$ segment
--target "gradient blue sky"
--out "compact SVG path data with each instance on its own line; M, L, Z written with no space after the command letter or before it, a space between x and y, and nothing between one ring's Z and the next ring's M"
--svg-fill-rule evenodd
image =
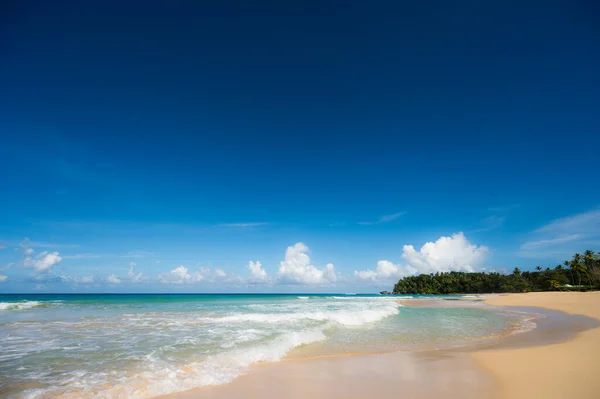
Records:
M554 265L577 250L600 248L600 63L599 4L583 1L461 2L231 2L74 2L19 1L2 5L0 36L0 171L2 182L0 227L0 292L285 291L366 292L389 288L397 277L413 272L469 268L494 270ZM251 260L262 265L253 277L247 264ZM333 263L336 277L328 276L326 264ZM416 255L402 246L414 245Z

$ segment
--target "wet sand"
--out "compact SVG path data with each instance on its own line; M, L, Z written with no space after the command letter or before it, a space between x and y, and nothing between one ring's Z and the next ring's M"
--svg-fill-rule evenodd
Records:
M342 397L352 399L383 397L421 398L425 399L450 398L480 399L483 392L489 393L484 397L494 399L493 393L498 391L498 384L470 358L465 354L447 355L443 353L423 352L399 352L397 353L286 361L254 367L250 373L237 379L226 385L201 388L165 397L171 399L228 399L238 397L253 399L274 398L302 399L311 398L329 398Z
M600 293L581 294L577 293L534 293L486 297L487 304L498 306L519 306L509 309L538 313L542 318L536 320L538 327L531 332L510 335L501 339L484 340L466 348L364 355L353 355L303 359L292 355L279 363L261 364L254 366L249 373L226 385L205 387L163 397L170 399L222 399L235 397L254 398L332 398L340 395L355 399L392 395L407 398L565 398L597 398L600 387L598 382L600 335L600 323L582 316L571 316L545 308L600 319ZM405 306L486 306L480 301L442 301L414 300L400 302Z

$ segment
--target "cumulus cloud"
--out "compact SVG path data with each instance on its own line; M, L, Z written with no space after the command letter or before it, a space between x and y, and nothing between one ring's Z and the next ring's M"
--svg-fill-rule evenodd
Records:
M19 245L24 255L27 256L33 255L35 252L30 246L30 241L28 238L24 238L24 239ZM18 250L18 248L15 248L15 250Z
M121 280L114 274L112 274L107 277L106 281L111 284L120 284L121 282Z
M4 282L7 281L8 277L4 275L0 275L0 282Z
M257 261L258 262L249 261L248 265L247 266L251 273L251 282L255 282L260 283L269 281L269 277L266 272L262 267L261 263Z
M337 281L337 276L335 272L335 268L333 264L331 263L327 263L324 272L324 276L327 281L333 282Z
M379 261L375 270L355 271L354 275L362 280L381 281L394 279L412 275L454 271L474 272L481 264L488 253L488 248L484 246L478 246L471 244L462 232L448 237L440 237L436 242L427 242L418 251L411 245L404 245L402 256L406 263L402 265L398 265L386 260Z
M137 272L139 273L135 274L135 269L136 263L134 262L130 262L128 272L128 276L130 280L134 283L140 282L144 279L143 274L142 272Z
M377 262L376 270L355 271L353 274L363 280L370 280L372 281L394 279L402 277L402 276L416 274L417 270L409 265L403 267L386 260L381 260Z
M198 282L203 280L204 278L200 272L190 274L189 269L182 265L181 265L176 268L172 270L165 274L161 274L157 277L161 283L170 284L186 284Z
M485 258L488 252L488 248L484 246L479 247L470 243L461 231L451 237L441 237L436 241L427 243L417 252L412 245L405 245L403 248L403 257L411 267L416 268L418 273L429 273L455 271L459 271L472 272L476 266L480 264Z
M304 243L299 242L294 245L287 248L284 259L280 264L279 270L277 274L279 281L283 283L296 284L316 285L335 282L337 278L335 272L334 264L328 264L325 268L321 270L312 265L309 257L307 253L309 249Z
M83 277L78 277L74 280L76 280L76 282L84 284L90 284L96 281L94 276L81 276Z
M49 253L45 251L33 258L29 256L26 256L23 263L23 267L27 268L31 268L42 272L50 270L54 266L61 262L63 258L56 252Z
M55 265L61 262L64 258L59 255L59 252L52 252L44 251L34 256L35 252L32 247L32 242L26 237L19 245L23 253L24 257L22 264L23 268L30 268L42 272L49 271Z
M223 270L219 268L217 268L214 273L216 277L222 279L227 277L227 273Z

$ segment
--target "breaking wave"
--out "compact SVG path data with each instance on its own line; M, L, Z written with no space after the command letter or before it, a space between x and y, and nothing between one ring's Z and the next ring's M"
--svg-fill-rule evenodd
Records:
M51 302L29 301L23 301L19 302L0 302L0 311L19 310L27 310L37 308L45 308L55 306L59 303L55 302Z

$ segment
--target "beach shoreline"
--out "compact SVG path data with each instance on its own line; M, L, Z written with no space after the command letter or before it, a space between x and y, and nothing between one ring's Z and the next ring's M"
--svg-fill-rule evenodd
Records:
M162 397L166 399L220 399L242 395L247 398L296 397L328 398L341 395L357 398L401 393L408 398L434 398L442 396L449 398L517 398L521 397L576 398L593 398L600 388L590 377L598 369L600 328L590 328L588 323L578 327L582 330L567 330L558 333L555 325L542 326L533 333L514 334L510 337L466 348L322 357L312 358L287 358L278 363L256 365L246 374L225 385L203 387ZM600 321L600 309L595 309L594 304L600 305L600 293L553 293L538 293L485 296L485 304L508 309L545 309L556 318L558 312L583 315ZM575 357L584 361L580 363L573 362L574 357L567 353L573 350L578 354L588 350L586 357ZM577 387L573 388L573 381L577 381Z
M600 368L600 328L596 327L579 333L566 341L540 346L510 349L496 349L479 351L469 354L498 381L500 389L498 393L500 398L577 398L586 399L597 398L600 393L600 380L597 376L597 372ZM487 298L486 303L493 306L529 306L537 308L557 310L569 314L586 316L600 321L600 292L579 293L575 292L541 292L535 293L501 295Z
M260 364L253 366L250 372L237 378L228 384L215 386L208 386L160 397L162 399L225 399L235 397L242 397L251 399L276 398L300 399L311 398L322 399L342 396L347 398L358 399L383 396L392 398L402 391L402 397L409 398L435 399L441 397L450 398L481 399L480 392L490 392L486 397L492 399L499 399L495 394L499 389L496 381L465 353L448 354L444 352L425 351L421 352L400 352L286 360L278 363Z

